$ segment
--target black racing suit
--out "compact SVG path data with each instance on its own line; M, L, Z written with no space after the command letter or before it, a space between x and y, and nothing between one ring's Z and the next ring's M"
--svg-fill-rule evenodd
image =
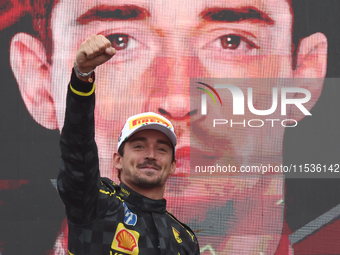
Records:
M94 109L95 105L94 84L79 80L73 70L68 90L65 122L61 136L60 145L62 154L58 179L58 190L65 205L69 228L68 241L69 254L80 255L86 254L107 255L136 254L148 255L159 254L179 255L190 254L199 254L199 248L197 240L190 228L179 222L176 218L166 211L166 199L153 200L136 193L123 184L118 185L106 178L100 178L97 147L94 138Z

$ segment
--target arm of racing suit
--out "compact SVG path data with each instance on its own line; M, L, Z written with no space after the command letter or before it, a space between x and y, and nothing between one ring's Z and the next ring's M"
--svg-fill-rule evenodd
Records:
M60 170L57 183L59 193L65 205L68 220L75 224L84 224L89 223L101 215L100 209L105 207L104 203L108 202L104 200L99 200L99 189L101 185L99 169L99 164L97 147L94 138L94 110L95 104L94 83L85 82L77 78L73 69L70 83L68 87L65 120L64 126L62 130L60 142L61 153Z

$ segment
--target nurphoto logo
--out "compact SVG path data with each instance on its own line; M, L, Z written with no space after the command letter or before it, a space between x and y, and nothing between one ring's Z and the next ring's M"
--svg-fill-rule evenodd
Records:
M294 105L305 115L312 115L303 104L308 102L311 98L311 94L310 91L304 88L294 87L272 87L272 104L270 108L261 110L254 107L253 91L253 87L247 87L247 106L249 111L253 114L259 116L265 116L273 114L278 109L278 99L280 99L281 116L287 116L287 105ZM216 95L220 102L223 107L221 98L216 89L228 89L232 96L232 111L233 115L245 115L245 96L242 90L238 86L227 84L215 84L214 87L202 82L195 82L208 88L195 87L205 92L213 99L215 105L217 105L216 101L212 93L207 89L209 89ZM297 125L297 121L293 119L287 119L283 120L277 119L267 119L263 120L259 119L248 120L248 127L262 127L266 121L271 122L273 128L275 121L280 121L282 126L287 127L294 127ZM207 115L208 109L207 98L206 94L201 94L201 115ZM214 119L213 126L230 123L232 128L232 120L229 121L225 119ZM291 98L287 98L288 93L301 94L305 97ZM242 124L246 127L246 120L243 122L234 122L234 124ZM286 125L286 123L296 123L292 125Z

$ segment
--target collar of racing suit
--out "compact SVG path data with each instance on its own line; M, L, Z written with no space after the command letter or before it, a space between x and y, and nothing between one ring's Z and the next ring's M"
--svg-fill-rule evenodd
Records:
M129 203L139 207L140 208L144 211L149 212L153 212L162 214L166 212L166 199L154 200L146 197L134 191L123 183L120 183L120 190L117 194L123 199Z

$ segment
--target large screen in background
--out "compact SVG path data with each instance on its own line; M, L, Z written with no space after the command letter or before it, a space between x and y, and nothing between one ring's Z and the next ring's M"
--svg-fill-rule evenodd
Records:
M127 118L138 113L153 111L166 117L173 123L178 139L176 150L177 170L168 180L166 187L167 210L193 229L197 236L202 254L340 254L340 246L337 238L340 234L340 161L338 101L340 75L338 14L340 3L335 0L199 0L175 1L159 0L103 1L44 0L40 1L10 1L0 4L1 61L2 79L1 94L0 156L2 164L0 174L0 254L34 254L67 255L67 224L64 209L56 188L60 152L58 146L60 131L63 126L67 87L78 47L90 34L102 34L110 40L117 53L111 60L96 69L96 92L95 129L99 155L101 175L119 182L112 160L119 134Z

